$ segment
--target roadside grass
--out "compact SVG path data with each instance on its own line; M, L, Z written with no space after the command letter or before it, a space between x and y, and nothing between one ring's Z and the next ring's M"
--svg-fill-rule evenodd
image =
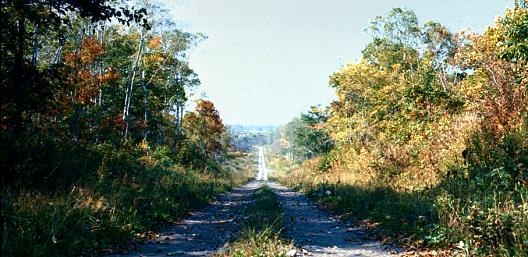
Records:
M335 184L316 182L306 177L304 181L282 178L277 179L282 183L302 191L325 208L356 224L369 227L373 238L402 245L411 250L442 250L448 256L528 256L526 249L528 242L528 190L520 186L512 191L491 190L491 192L479 189L477 184L464 180L450 180L431 190L419 192L398 192L386 187L362 187L343 183ZM459 199L457 195L464 195Z
M274 175L273 179L284 185L301 191L314 200L324 208L340 215L340 217L362 226L370 227L370 235L378 240L396 242L416 247L421 245L420 237L425 237L424 227L435 221L435 211L430 196L425 192L397 192L387 187L365 186L343 182L333 183L332 176L340 176L336 173L325 173L318 170L317 160L312 160L288 170L279 171Z
M284 220L283 214L275 195L271 189L265 186L256 190L254 194L255 198L255 202L250 205L245 211L246 219L243 229L239 238L234 242L222 253L218 253L217 256L232 257L241 257L246 256L265 257L284 256L293 247L293 243L281 238L281 232Z
M293 165L282 170L276 170L272 178L287 186L301 190L324 207L338 214L343 218L369 227L372 236L380 240L393 242L404 246L410 250L436 250L435 255L441 252L446 256L528 256L528 204L527 163L528 143L526 134L512 134L500 145L494 146L494 149L479 149L483 143L479 141L469 148L473 154L467 165L461 164L449 167L448 175L434 187L415 191L396 190L387 183L383 184L376 181L365 182L365 175L360 171L342 168L325 171L319 170L319 159L309 160L300 165ZM277 167L284 167L284 160L276 160Z
M97 147L57 149L56 155L47 160L47 165L52 165L56 167L48 181L30 189L20 185L12 185L1 189L2 233L2 256L92 256L132 247L131 239L141 239L153 235L155 230L193 209L201 207L214 200L216 195L249 180L252 163L250 157L238 154L226 160L225 167L215 173L191 170L175 164L164 149L159 149L146 153L141 150L117 150L110 146L95 146ZM79 178L70 183L69 178ZM60 156L71 156L66 159Z

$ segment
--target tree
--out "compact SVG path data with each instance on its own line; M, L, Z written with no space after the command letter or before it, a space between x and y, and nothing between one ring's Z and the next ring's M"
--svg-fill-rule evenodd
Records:
M206 36L180 31L163 8L147 1L135 2L122 6L110 1L1 1L2 22L0 48L0 79L2 90L0 108L2 115L0 119L1 142L3 147L2 168L6 170L19 170L11 173L31 177L32 171L18 167L35 152L43 156L57 148L69 148L72 141L76 147L90 147L94 144L110 144L117 148L124 146L129 147L142 143L152 147L166 146L177 152L176 145L183 139L182 122L189 90L201 83L188 62L189 53ZM34 168L43 175L34 176L36 180L52 170Z
M274 140L274 148L288 155L292 161L302 161L328 153L333 147L334 142L329 136L327 128L327 121L329 116L328 109L324 110L314 106L306 113L301 114L300 117L297 117L285 125L277 129Z
M398 64L402 65L405 69L410 69L414 68L418 53L417 48L420 42L421 33L417 18L414 12L409 10L399 8L395 8L388 13L385 17L379 16L374 19L367 30L373 37L373 41L362 51L364 59L371 63L375 64L381 68L390 69L393 65Z
M109 20L114 18L124 23L137 22L144 22L145 9L135 10L131 9L114 7L105 0L81 1L70 1L66 0L54 1L29 1L23 0L7 1L3 0L0 5L1 35L4 40L0 41L1 56L0 67L1 86L2 86L1 110L4 115L1 125L21 127L23 123L28 123L29 114L41 111L42 101L49 99L53 89L47 82L46 75L53 71L45 67L36 67L41 49L45 49L39 42L50 35L60 44L64 44L63 34L72 24L72 17L79 17L83 19L90 19L92 23ZM59 50L57 56L61 54Z
M312 107L311 110L306 113L301 114L300 121L300 125L295 127L293 131L293 146L303 153L304 158L312 158L328 152L332 149L333 143L327 133L325 124L328 118L327 112L316 107Z
M479 115L485 130L491 131L500 139L505 135L521 126L527 112L527 98L526 94L528 82L528 62L524 49L528 40L528 33L526 33L526 27L521 24L528 24L528 10L523 8L517 8L507 11L505 17L499 19L495 27L490 28L482 35L471 33L461 35L467 43L462 46L456 57L459 68L470 73L457 90L471 101L471 106Z
M183 125L185 129L185 135L198 149L199 153L207 158L213 158L217 157L226 150L226 145L223 141L224 135L226 131L218 112L211 101L205 100L199 100L194 111L190 112L185 115Z

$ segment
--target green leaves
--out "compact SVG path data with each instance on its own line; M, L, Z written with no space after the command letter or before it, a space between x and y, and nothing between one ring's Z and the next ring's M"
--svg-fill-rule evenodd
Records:
M400 8L394 8L384 17L380 16L376 17L370 24L367 30L373 34L374 38L382 38L387 39L390 43L402 45L402 46L412 48L416 46L418 37L420 36L420 29L416 15L413 11Z
M499 57L515 62L528 62L528 9L519 7L511 11L500 21L505 30L504 33L504 38L499 48Z
M308 159L328 153L333 147L333 142L328 133L326 122L329 116L329 109L323 110L317 107L312 107L311 110L306 113L301 114L301 118L297 118L285 125L279 133L282 141L281 145L288 148L287 150L301 160Z

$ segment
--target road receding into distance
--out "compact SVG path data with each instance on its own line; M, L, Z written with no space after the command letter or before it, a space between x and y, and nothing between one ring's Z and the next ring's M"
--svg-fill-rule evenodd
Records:
M339 256L374 257L395 256L397 249L387 247L376 241L365 239L365 231L341 221L320 208L303 194L268 180L269 171L266 164L263 146L258 148L258 173L255 180L235 189L231 192L220 195L217 201L200 211L190 213L179 222L168 227L165 231L161 232L159 237L148 242L141 244L138 251L116 256L210 256L225 248L228 242L235 240L244 222L244 210L253 200L253 192L263 186L267 186L274 191L286 217L285 221L284 235L295 242L296 248L289 251L287 256Z

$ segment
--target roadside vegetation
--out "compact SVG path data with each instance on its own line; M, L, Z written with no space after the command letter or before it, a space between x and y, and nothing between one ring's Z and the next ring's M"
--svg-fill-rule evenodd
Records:
M247 154L232 152L229 135L213 103L207 100L196 100L194 110L185 110L190 96L201 82L187 62L190 52L206 36L179 31L165 9L148 1L129 1L124 6L114 1L61 1L2 1L0 8L1 25L0 57L0 140L2 256L90 256L132 247L130 239L151 237L160 225L173 221L190 210L207 204L219 193L249 180L248 167L254 168Z
M327 107L317 107L277 131L272 148L278 156L268 165L277 172L276 180L304 191L324 206L340 214L345 218L376 228L376 234L382 238L403 244L410 248L447 249L451 252L469 256L528 256L528 52L527 48L528 6L522 1L518 1L514 8L510 9L482 34L465 31L453 33L439 23L433 22L419 23L413 11L398 8L373 20L367 30L372 36L372 40L363 51L363 57L358 63L348 64L330 77L330 86L335 89L338 99ZM318 117L315 122L307 117Z
M211 172L196 171L177 164L160 148L148 154L140 151L114 150L110 147L96 146L90 149L68 149L68 156L74 156L78 159L62 160L53 163L62 166L51 179L53 183L42 188L32 188L12 186L2 189L2 214L4 218L2 255L7 256L61 256L92 255L119 250L127 250L133 246L131 239L147 239L155 235L155 231L162 225L172 222L189 211L203 206L211 202L217 194L248 181L252 162L242 157L231 159L222 170ZM58 156L64 158L64 152L57 152ZM67 179L76 178L73 183Z
M249 154L233 151L232 138L237 138L236 150L250 151L252 144L269 142L269 132L232 136L212 101L204 99L193 100L193 110L186 109L201 82L187 60L191 52L207 36L181 31L163 6L147 1L34 1L1 1L0 10L0 168L2 241L1 256L91 256L134 247L130 240L154 237L156 228L214 200L214 196L248 180L254 165ZM325 107L314 107L276 132L272 147L274 158L268 162L281 182L306 192L324 206L352 220L376 228L376 235L412 248L441 249L467 256L528 256L528 3L518 0L514 6L481 34L465 31L454 33L437 22L419 23L413 11L398 8L373 20L367 30L372 36L359 62L346 65L330 76L330 86L336 90L337 100ZM281 256L293 245L280 238L283 219L271 189L261 188L255 194L257 201L247 211L246 229L227 251L226 256Z
M285 256L288 251L292 249L293 243L281 238L281 234L284 224L284 217L280 206L273 191L266 186L257 189L254 193L255 202L250 205L245 211L246 220L239 238L228 247L224 253L217 254L220 256L226 256L241 257L245 256L272 257Z

